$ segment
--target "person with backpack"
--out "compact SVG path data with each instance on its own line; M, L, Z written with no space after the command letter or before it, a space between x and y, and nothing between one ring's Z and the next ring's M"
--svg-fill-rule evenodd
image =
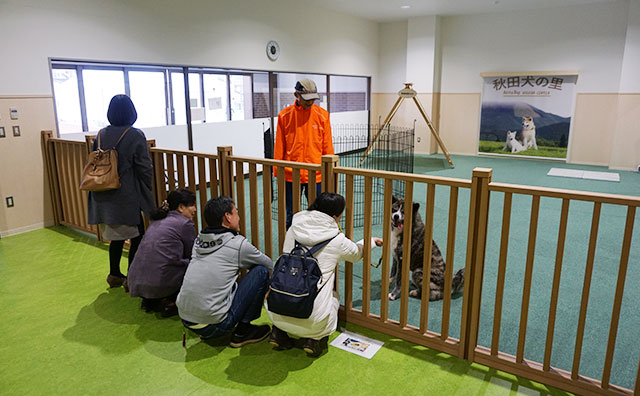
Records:
M220 196L207 201L204 210L204 215L207 225L196 239L191 260L184 277L183 283L176 301L178 312L184 326L204 339L220 337L232 331L230 347L241 347L247 344L258 342L268 337L271 329L269 325L254 325L250 322L260 317L263 303L267 288L269 275L273 268L273 261L261 252L240 234L240 218L232 198L225 196ZM249 270L243 278L237 282L238 277L242 269Z
M176 298L182 284L185 273L190 260L196 234L196 230L193 218L196 212L196 196L192 191L185 189L178 189L170 192L161 206L151 211L151 217L152 221L145 233L128 273L127 278L131 297L142 297L141 309L147 312L160 312L162 317L175 316L178 312L175 303Z
M99 141L101 149L114 149L117 153L117 165L120 187L115 189L104 191L89 191L88 196L88 224L98 225L103 238L110 241L109 248L109 258L110 270L106 280L110 288L123 286L128 293L127 277L120 271L120 263L125 241L130 240L128 259L128 267L132 263L144 233L144 225L141 214L143 212L148 215L155 206L152 190L153 169L146 138L143 131L132 126L138 118L134 104L128 96L120 94L112 97L106 114L110 125L99 131L91 151L97 151Z
M272 298L272 294L277 295L285 294L276 287L276 280L281 278L278 274L283 255L279 260L272 278L270 294L266 304L268 314L273 324L271 336L269 342L278 350L286 350L295 346L291 335L301 338L303 348L309 356L318 357L327 346L328 336L336 330L337 325L339 302L337 294L333 290L337 265L339 261L358 262L362 257L365 244L362 240L356 243L348 239L339 229L339 222L345 207L345 198L338 194L325 192L319 195L306 211L300 211L293 216L292 224L286 234L282 252L300 251L300 245L312 251L319 248L313 255L320 270L320 274L317 286L318 291L313 302L313 309L307 318L291 316L275 312L283 312L281 305L275 305L279 300ZM369 249L382 245L383 239L373 238L365 247ZM300 272L295 265L286 271L294 275ZM285 292L291 296L297 294L290 290ZM320 245L328 240L325 246ZM314 271L309 270L309 275Z

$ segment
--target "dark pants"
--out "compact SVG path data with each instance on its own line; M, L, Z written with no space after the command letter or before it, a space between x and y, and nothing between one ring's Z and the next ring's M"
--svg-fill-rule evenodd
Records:
M110 274L115 276L124 277L124 276L120 270L120 262L125 241L126 240L116 240L110 242L109 247ZM129 268L134 259L136 253L145 231L143 219L140 216L140 222L138 225L139 234L137 237L130 239L130 245L128 259L128 266Z
M292 190L293 182L286 182L286 229L288 230L291 225L292 221L293 213L293 194ZM308 202L308 184L304 182L301 186L301 194L304 194ZM321 183L316 183L316 197L320 195L321 191ZM311 204L311 202L308 203Z
M200 329L189 329L203 338L210 338L219 337L232 331L239 322L248 323L260 317L262 307L267 288L267 282L269 275L266 267L258 265L252 268L239 282L230 308L225 319L221 322L216 324L212 324ZM195 324L183 320L183 324L187 326Z

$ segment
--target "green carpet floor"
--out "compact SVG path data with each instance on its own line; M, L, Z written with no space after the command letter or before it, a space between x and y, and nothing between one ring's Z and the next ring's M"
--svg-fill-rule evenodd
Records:
M266 341L236 350L225 346L223 340L207 344L190 335L185 349L181 345L181 326L176 318L162 319L139 310L140 300L131 298L121 288L108 289L105 281L108 253L105 245L92 238L63 227L54 227L0 239L0 335L0 395L230 395L253 394L294 395L369 395L373 394L434 395L562 395L566 393L394 338L348 324L347 329L384 341L384 347L370 360L330 347L329 352L316 359L309 358L299 349L282 352L273 351ZM267 322L265 314L259 321Z

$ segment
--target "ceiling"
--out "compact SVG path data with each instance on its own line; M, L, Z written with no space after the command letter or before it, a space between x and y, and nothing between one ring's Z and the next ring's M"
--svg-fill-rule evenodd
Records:
M432 15L460 15L489 13L557 7L608 2L612 2L617 0L324 0L320 1L314 0L304 0L318 6L343 13L375 21L385 21L402 20L412 17ZM409 8L401 8L401 6L409 6Z

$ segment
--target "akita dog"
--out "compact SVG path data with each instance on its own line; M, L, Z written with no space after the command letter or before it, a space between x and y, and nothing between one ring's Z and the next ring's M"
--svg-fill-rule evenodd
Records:
M404 200L392 196L391 243L392 255L393 259L390 284L392 289L388 296L391 301L397 299L401 293L401 277L403 260L404 212L405 214ZM411 281L418 289L411 290L409 295L417 298L421 297L423 278L424 239L425 227L419 213L419 204L414 202L411 233L411 254L410 261ZM432 257L430 279L430 300L438 300L444 298L445 261L436 243L432 239L431 253ZM464 278L464 267L455 273L452 280L452 293L458 292L463 288Z
M523 144L526 150L532 147L536 150L539 150L536 141L536 131L535 124L532 117L523 117L522 124L522 130Z
M516 139L516 132L514 131L507 131L507 134L505 146L503 148L504 151L511 151L511 153L518 153L518 152L526 150L526 149L520 141Z

